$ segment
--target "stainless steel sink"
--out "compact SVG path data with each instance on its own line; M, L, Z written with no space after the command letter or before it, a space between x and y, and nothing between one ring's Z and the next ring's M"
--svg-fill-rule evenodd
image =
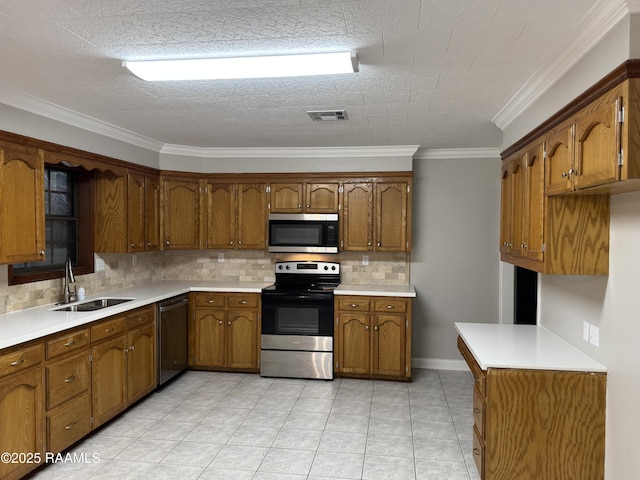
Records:
M84 302L60 307L52 310L56 311L79 312L94 311L128 302L134 300L130 298L100 298L93 300Z

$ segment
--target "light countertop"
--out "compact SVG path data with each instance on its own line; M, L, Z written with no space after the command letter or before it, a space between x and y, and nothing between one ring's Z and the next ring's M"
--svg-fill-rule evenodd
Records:
M86 324L91 322L163 300L179 294L195 291L257 293L271 283L247 282L209 281L161 281L134 287L110 291L94 295L87 295L84 301L89 301L98 298L131 298L131 301L103 309L89 312L76 312L54 311L59 305L52 304L45 306L32 308L0 315L0 349L10 347L15 345Z
M495 368L504 368L569 371L606 372L607 368L580 350L543 327L531 325L465 323L456 322L455 326L458 333L465 343L482 369Z
M416 293L413 285L392 285L370 284L340 284L334 291L334 295L355 295L378 296L414 297L416 297Z

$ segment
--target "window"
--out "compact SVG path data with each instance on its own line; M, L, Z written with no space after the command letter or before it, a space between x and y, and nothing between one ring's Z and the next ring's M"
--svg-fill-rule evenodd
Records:
M63 166L46 165L45 169L44 186L45 220L45 243L46 255L44 261L15 264L9 267L9 284L17 284L63 277L66 258L71 259L75 274L93 273L93 257L92 210L93 200L91 183L91 173L81 168L67 168Z

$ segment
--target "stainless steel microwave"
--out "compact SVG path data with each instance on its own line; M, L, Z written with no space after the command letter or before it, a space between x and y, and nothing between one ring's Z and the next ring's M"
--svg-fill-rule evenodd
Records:
M320 253L338 253L338 214L270 214L269 221L268 251L275 252Z

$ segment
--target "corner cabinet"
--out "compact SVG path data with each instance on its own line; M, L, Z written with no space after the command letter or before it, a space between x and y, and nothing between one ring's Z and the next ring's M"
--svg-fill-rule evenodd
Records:
M514 368L481 368L465 342L459 336L458 347L474 378L473 399L473 456L481 480L579 479L604 480L605 411L606 374L579 371L537 370Z
M369 182L343 183L343 209L341 217L342 233L342 242L341 249L345 251L395 251L408 252L411 248L411 179L379 179Z
M411 298L379 296L339 296L335 297L335 371L338 376L353 376L371 378L406 380L411 378Z
M44 156L41 150L0 141L0 263L7 264L44 260L45 252L45 235L44 176Z

